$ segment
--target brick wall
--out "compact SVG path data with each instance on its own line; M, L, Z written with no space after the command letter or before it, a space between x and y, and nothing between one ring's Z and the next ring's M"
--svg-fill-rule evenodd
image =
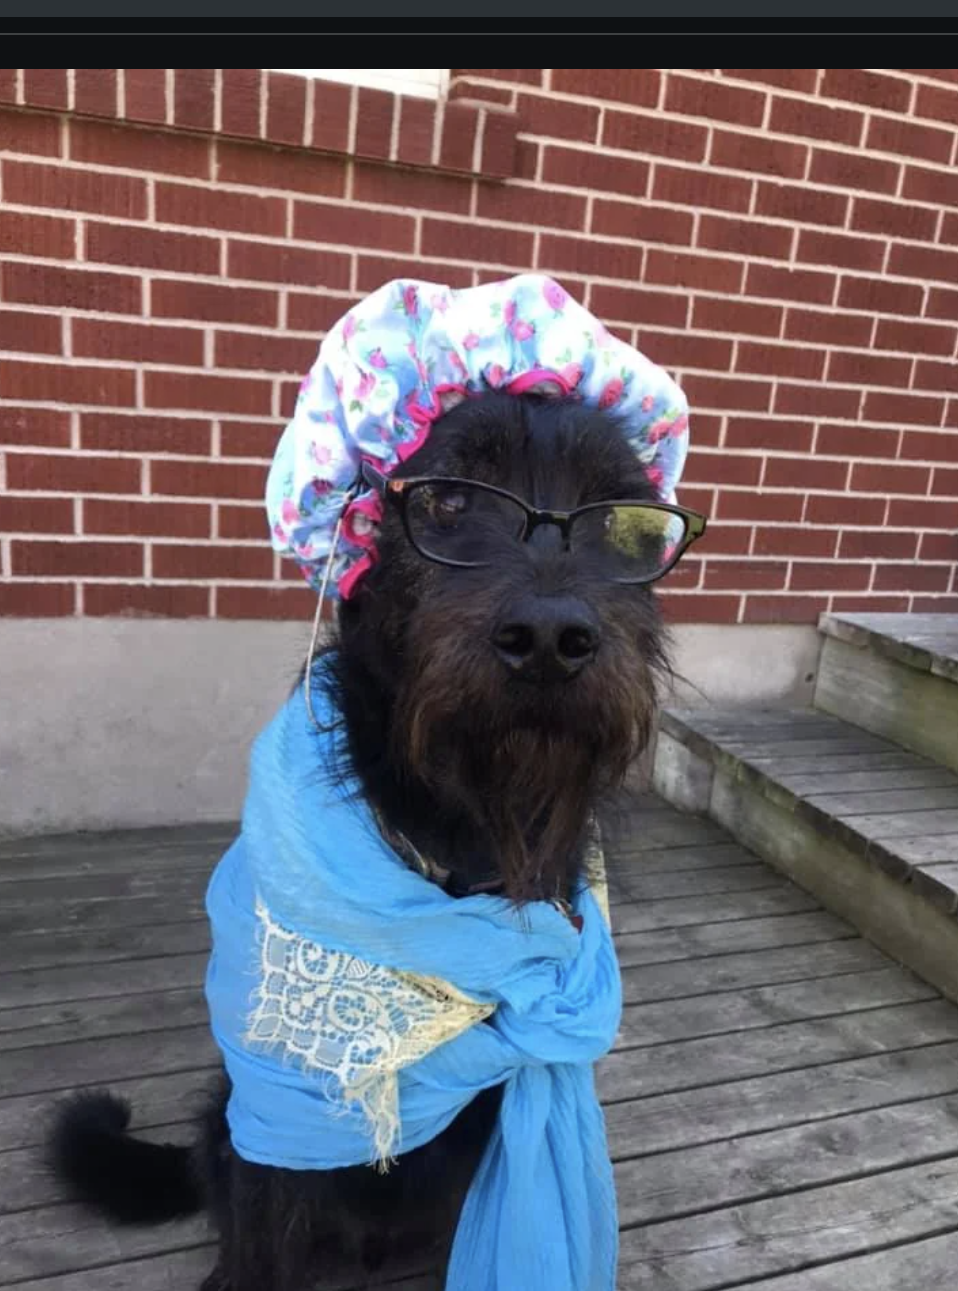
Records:
M771 69L453 69L449 102L440 104L247 69L0 69L0 614L307 617L312 603L293 568L268 550L261 500L266 463L323 331L358 295L407 272L466 285L533 267L555 274L595 312L680 378L693 405L693 447L680 499L712 516L709 535L663 587L670 615L681 621L813 622L821 609L958 610L958 74L953 70Z

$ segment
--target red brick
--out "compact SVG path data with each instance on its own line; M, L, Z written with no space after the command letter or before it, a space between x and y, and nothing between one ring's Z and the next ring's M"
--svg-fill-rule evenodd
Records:
M519 94L517 104L519 126L524 134L561 138L587 143L596 142L599 111L597 107L551 96L542 96L534 94ZM625 113L610 113L606 120L602 143L606 147L629 147L634 145L615 142L610 136L610 124L614 118L629 118ZM612 125L611 134L616 136L619 127Z
M220 448L222 457L250 457L265 460L272 459L282 428L274 424L264 424L223 421L220 429L221 443ZM257 514L262 515L261 507Z
M286 230L286 204L285 199L160 181L156 183L155 200L157 222L192 226L203 230L222 229L283 238Z
M514 170L513 179L535 180L538 173L540 145L531 141L518 138L516 142Z
M723 554L728 555L747 555L750 549L753 530L750 525L727 525L710 521L706 534L696 545L695 550L703 555Z
M256 138L260 137L260 108L263 89L263 70L251 69L222 69L221 111L222 129L225 134Z
M537 267L555 273L571 273L608 278L619 278L635 281L641 280L644 251L639 245L598 241L581 237L542 234L540 241Z
M812 182L850 189L861 189L893 194L897 191L900 163L867 156L862 153L842 151L828 151L816 149L813 153L812 163L809 177Z
M145 68L143 69L123 69L125 93L125 115L129 120L160 124L166 122L166 70L162 68Z
M301 293L289 292L287 304L287 326L294 331L304 331L314 333L322 333L327 331L341 319L354 302L352 297L338 297L328 296L317 293Z
M221 539L268 540L269 526L263 506L229 506L223 505L219 507L218 522L218 535Z
M952 212L946 212L942 224L940 235L940 240L945 243L952 245L958 244L958 213ZM934 212L929 212L929 214L934 214Z
M361 86L358 91L358 102L354 151L360 156L382 159L389 158L393 120L397 105L396 95L387 91Z
M780 306L755 302L717 298L696 298L693 307L693 326L707 330L765 336L778 336L784 311Z
M143 545L120 542L105 542L14 540L11 544L12 569L15 576L30 575L76 576L93 575L112 577L139 577L143 575Z
M211 531L211 507L207 504L95 499L87 498L83 500L83 532L92 535L131 535L140 536L209 538Z
M905 244L892 245L888 268L888 272L914 278L938 280L951 284L958 280L958 251Z
M8 496L0 496L0 530L6 534L20 533L73 534L74 528L72 507L52 507L38 504L36 496Z
M613 321L639 322L655 325L681 328L687 324L688 302L677 294L670 292L655 292L640 288L626 288L596 283L592 287L590 302L591 310L604 320Z
M829 559L834 557L838 534L838 530L817 529L801 526L766 525L757 528L755 532L754 551L756 555L777 556L792 556L808 558Z
M846 530L841 536L838 553L839 557L845 559L903 559L910 560L915 557L918 543L918 535L912 531L888 530Z
M462 78L451 83L449 89L449 99L455 101L479 102L495 104L508 107L512 107L515 97L515 91L502 87L493 86Z
M751 264L748 269L745 286L745 293L750 296L779 298L790 303L796 301L817 304L830 304L833 299L837 276L832 273L788 269L783 267L761 264Z
M5 202L57 208L65 210L90 212L126 218L141 219L146 217L146 180L133 177L80 169L6 160L3 167ZM72 254L72 228L70 243Z
M231 277L242 278L278 283L290 283L300 287L319 286L343 290L349 286L350 266L349 256L345 253L309 249L294 246L240 241L232 238L228 244L228 272Z
M71 160L107 167L114 167L160 173L171 173L196 178L210 178L211 146L209 138L109 124L98 121L73 118L70 122L69 143Z
M902 196L906 199L910 199L935 205L958 206L958 172L953 171L935 170L913 166L906 167Z
M95 617L110 616L136 618L144 617L203 618L208 616L209 590L204 587L85 583L83 600L84 614Z
M116 69L86 69L76 68L74 72L75 111L82 114L112 117L117 116L117 84L118 74Z
M755 209L757 214L804 224L844 225L850 198L844 194L802 187L798 185L770 183L758 183L757 197Z
M954 137L953 132L895 118L872 117L867 134L866 147L875 150L900 154L908 157L946 164L950 161Z
M914 112L916 116L931 118L948 122L953 125L958 125L958 92L952 89L937 86L919 85L917 89L917 95Z
M0 586L0 616L11 617L56 617L73 615L75 603L75 589L72 584L58 583L5 583Z
M300 146L305 142L307 81L304 77L273 71L267 71L268 92L266 126L266 137L272 142Z
M104 456L81 455L33 454L9 454L7 461L7 487L13 489L65 493L140 493L141 463L137 460Z
M340 206L324 203L296 201L294 207L293 236L300 240L355 246L366 246L378 249L412 253L414 247L415 223L413 217L379 210L367 210L351 204Z
M48 156L53 157L59 156L61 151L61 121L55 117L0 108L0 146L4 151Z
M125 275L82 271L41 264L8 263L1 268L4 298L8 302L51 306L100 312L140 313L142 305L142 282Z
M917 390L958 393L958 365L953 362L935 362L928 360L920 360L916 363L914 385Z
M351 110L351 102L354 91L352 86L316 79L313 84L313 121L311 146L317 149L335 152L345 152L347 148Z
M511 113L488 111L485 115L482 137L482 151L479 171L484 179L512 179L518 175L517 162L519 150L519 141L517 133L517 118Z
M922 289L919 285L868 278L849 278L842 278L837 303L845 308L871 311L878 313L917 314L921 312L923 296ZM866 341L853 343L866 344Z
M883 525L887 503L884 497L863 497L834 494L809 494L805 508L804 523L840 525L846 527L864 525Z
M127 322L111 322L99 319L77 319L73 326L73 353L79 357L193 366L202 366L204 354L203 334L198 330L150 325L134 325Z
M594 189L607 193L618 192L637 199L644 196L647 190L650 167L646 161L556 146L545 146L542 177L544 183Z
M916 595L911 598L910 611L914 613L958 613L958 596L924 596Z
M817 69L796 69L776 68L774 69L719 69L723 76L750 81L804 93L813 93L816 87Z
M910 384L912 360L904 358L893 358L886 355L857 352L835 352L831 354L828 370L828 380L841 384L889 386L907 388Z
M720 411L768 411L771 397L772 386L768 382L692 374L684 382L684 388L693 407L700 405Z
M832 562L808 562L801 561L793 563L789 587L796 591L822 591L826 590L863 591L867 590L870 584L872 569L871 565L853 564L843 564Z
M764 596L751 594L745 597L743 612L743 621L759 623L801 623L816 624L821 614L826 610L828 602L825 596L806 596L776 595Z
M708 336L657 332L640 326L636 343L642 351L669 368L702 368L728 371L731 365L732 341Z
M958 437L949 431L925 431L904 430L900 456L907 460L923 459L938 462L958 463Z
M211 449L211 429L209 421L166 417L152 417L139 411L125 413L82 413L80 420L80 445L84 450L124 452L134 454L166 454L209 456Z
M758 486L763 462L758 457L736 456L723 452L708 453L697 451L690 455L682 478L692 484L701 483L742 486Z
M923 560L958 563L958 536L952 533L946 534L925 533L921 538L919 553L919 558Z
M937 223L937 212L928 208L876 199L855 198L851 224L852 228L862 231L879 235L934 241Z
M271 336L242 332L217 332L215 346L215 364L217 368L262 370L272 374L285 373L303 374L310 367L316 355L316 343L311 339L300 339L283 334Z
M411 166L427 166L431 164L435 129L436 106L426 99L405 97L400 100L400 117L397 158L401 163ZM341 147L346 147L345 141Z
M744 449L763 449L775 451L810 452L814 429L808 421L790 421L778 419L740 417L736 415L729 417L724 444L729 448Z
M743 134L715 129L709 160L711 165L730 169L753 171L768 175L776 175L785 178L799 179L804 176L808 152L807 146L751 133Z
M212 411L259 415L269 415L272 407L272 387L270 381L232 376L226 377L196 373L147 372L145 379L145 403L147 407L192 410L199 408Z
M659 70L649 68L633 69L611 69L553 69L551 85L554 92L575 94L644 107L655 107L658 101L660 81Z
M817 140L856 145L861 141L864 113L813 101L773 96L769 127L772 132L790 134Z
M29 401L113 405L131 405L135 396L135 380L133 372L106 367L83 367L76 365L65 366L52 363L33 363L5 360L3 364L2 390L4 398Z
M958 320L958 291L932 287L929 291L925 315L930 318Z
M884 75L864 69L835 68L826 70L819 91L823 97L840 99L859 103L893 112L907 111L911 98L912 85L908 80Z
M152 552L153 577L160 579L192 579L199 578L247 580L270 580L272 573L272 553L265 545L245 547L184 544L169 544L155 543Z
M703 169L688 169L657 164L653 178L652 195L654 199L675 204L718 209L725 212L733 211L746 212L750 205L752 185L752 180L722 174Z
M0 350L59 355L63 349L63 320L59 315L0 309ZM0 441L4 433L0 431Z
M0 68L0 102L15 102L16 95L17 69L12 68L8 69Z
M194 321L213 321L270 327L276 326L278 315L278 295L276 291L228 285L160 279L154 279L151 285L151 312L155 317L178 318Z
M803 309L788 309L783 333L787 339L809 341L826 345L869 346L873 320L860 316ZM850 280L856 282L865 280Z
M290 420L294 413L301 385L301 380L298 376L295 380L291 379L279 382L279 417L286 421Z
M853 419L857 416L861 392L857 390L820 386L796 385L781 383L776 388L774 407L775 413L794 416L829 417Z
M134 266L181 273L218 274L220 263L220 241L216 238L126 225L89 222L86 227L86 254L89 261L122 266Z
M230 586L217 589L217 617L225 619L269 619L308 620L315 610L315 595L305 584L301 587L281 587L254 588Z
M659 242L676 245L691 246L695 218L691 212L677 210L672 207L650 205L646 203L596 199L593 206L591 232L601 235L630 238L647 242ZM540 192L540 201L544 212L549 212L554 199L572 195L546 191ZM508 193L514 189L507 188L501 191ZM482 190L480 190L480 210L482 201ZM548 215L543 222L548 225Z
M705 562L685 554L679 562L666 576L667 584L670 590L683 589L693 589L700 586Z
M858 462L853 464L850 486L852 490L873 493L904 494L927 494L931 473L930 468L926 466L915 466L898 463L866 463Z
M921 355L934 354L949 357L953 354L956 341L956 329L952 326L894 319L882 319L879 323L875 341L875 348L907 351Z
M694 79L671 72L668 76L664 106L666 110L716 120L728 121L743 125L760 126L763 118L766 95L759 91L731 86L715 80Z
M738 618L740 597L728 595L711 595L698 593L686 594L670 593L666 585L665 590L659 593L659 600L667 623L689 622L694 623L735 623Z
M838 268L876 272L881 270L885 254L885 245L882 241L858 236L812 230L801 230L799 237L797 258L807 263L826 265Z
M346 163L341 159L229 141L220 141L217 150L217 178L220 182L251 186L261 190L287 190L341 198L345 192Z
M818 428L815 449L816 453L837 456L847 461L853 458L895 458L898 454L900 431L861 424L823 423Z
M352 198L353 202L399 206L414 210L427 209L432 212L444 211L452 214L469 215L473 183L464 177L383 167L357 161L354 167ZM515 187L483 186L479 193L479 217L539 223L538 218L529 219L526 203L542 195L540 190ZM585 199L577 196L555 193L548 195L559 209L584 209ZM581 227L581 221L577 220L571 227Z
M177 126L192 129L208 131L213 129L214 121L215 73L213 69L190 68L186 69L174 69L174 120Z
M910 562L902 565L890 564L882 564L876 567L874 586L876 590L923 592L944 592L949 590L952 571L950 566Z
M781 225L762 222L746 217L727 219L711 215L703 215L700 220L697 243L700 247L760 258L788 259L794 234L792 229Z
M743 342L739 345L736 362L736 372L753 374L776 375L819 381L824 373L826 351L803 347Z
M837 462L805 457L769 457L766 463L763 488L793 488L797 487L825 491L841 491L845 489L849 471L848 462Z
M2 441L5 446L20 445L42 447L69 447L71 441L70 414L65 411L46 409L29 406L17 407L5 402L2 413Z
M644 279L650 283L717 293L734 293L740 290L745 266L739 261L701 255L685 255L652 248L648 254Z
M624 112L611 110L606 111L602 136L602 147L634 151L645 154L661 156L677 161L698 162L704 161L708 136L707 128L687 121L666 118L658 115ZM547 104L550 111L559 104L557 100L539 100ZM543 133L552 134L547 128Z
M465 263L457 265L433 261L416 260L412 267L409 258L378 257L360 254L358 258L356 287L359 292L366 293L377 289L391 279L408 276L413 268L419 278L429 281L442 282L454 287L467 287L472 285L473 270L471 265ZM490 273L489 281L501 279L501 272Z
M958 471L939 468L935 469L931 492L937 496L946 496L958 499ZM951 524L954 527L954 509L952 509Z
M152 494L157 496L222 498L227 500L246 499L262 501L266 478L266 466L234 462L206 462L163 459L151 463L150 485Z
M909 598L905 596L896 597L890 596L877 596L873 593L858 595L836 595L831 598L830 612L856 612L861 611L899 613L909 610Z
M422 253L427 256L473 261L483 261L524 267L531 263L533 251L533 234L513 229L425 218L422 228ZM548 238L551 243L560 239Z
M24 102L30 106L65 110L68 105L67 69L24 69L23 75L24 83Z

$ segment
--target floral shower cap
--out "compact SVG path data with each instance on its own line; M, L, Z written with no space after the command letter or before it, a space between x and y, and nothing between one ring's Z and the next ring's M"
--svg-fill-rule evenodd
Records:
M572 397L617 414L634 449L663 501L672 501L688 447L688 406L684 394L663 369L614 336L552 279L532 274L465 290L411 279L390 282L353 307L324 338L315 364L300 389L294 415L279 441L267 482L266 502L274 550L292 556L315 589L321 584L340 516L344 522L331 569L329 590L348 598L376 558L375 541L383 506L378 495L357 483L363 458L388 473L423 445L435 420L462 399L491 388L515 394L532 393Z

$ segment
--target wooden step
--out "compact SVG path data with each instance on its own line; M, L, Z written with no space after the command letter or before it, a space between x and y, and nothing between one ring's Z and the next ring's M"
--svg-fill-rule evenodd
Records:
M882 736L958 772L958 614L825 614L819 623L824 639L814 700L816 707Z
M678 807L709 816L879 946L954 999L958 999L958 775L887 740L818 710L670 710L663 711L654 767L655 789Z

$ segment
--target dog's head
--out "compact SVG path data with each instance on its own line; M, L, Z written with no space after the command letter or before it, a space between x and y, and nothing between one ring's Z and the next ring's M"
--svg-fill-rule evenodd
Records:
M631 760L648 740L655 705L656 675L664 663L663 636L652 588L640 579L668 560L674 516L647 508L601 507L602 503L655 501L656 493L614 417L571 400L491 393L466 401L437 420L425 445L382 485L386 497L376 563L340 613L340 647L347 666L357 666L389 701L389 730L381 732L393 769L410 783L426 785L442 807L465 811L495 842L508 890L517 898L541 894L545 868L567 864L591 806L602 791L622 778Z

